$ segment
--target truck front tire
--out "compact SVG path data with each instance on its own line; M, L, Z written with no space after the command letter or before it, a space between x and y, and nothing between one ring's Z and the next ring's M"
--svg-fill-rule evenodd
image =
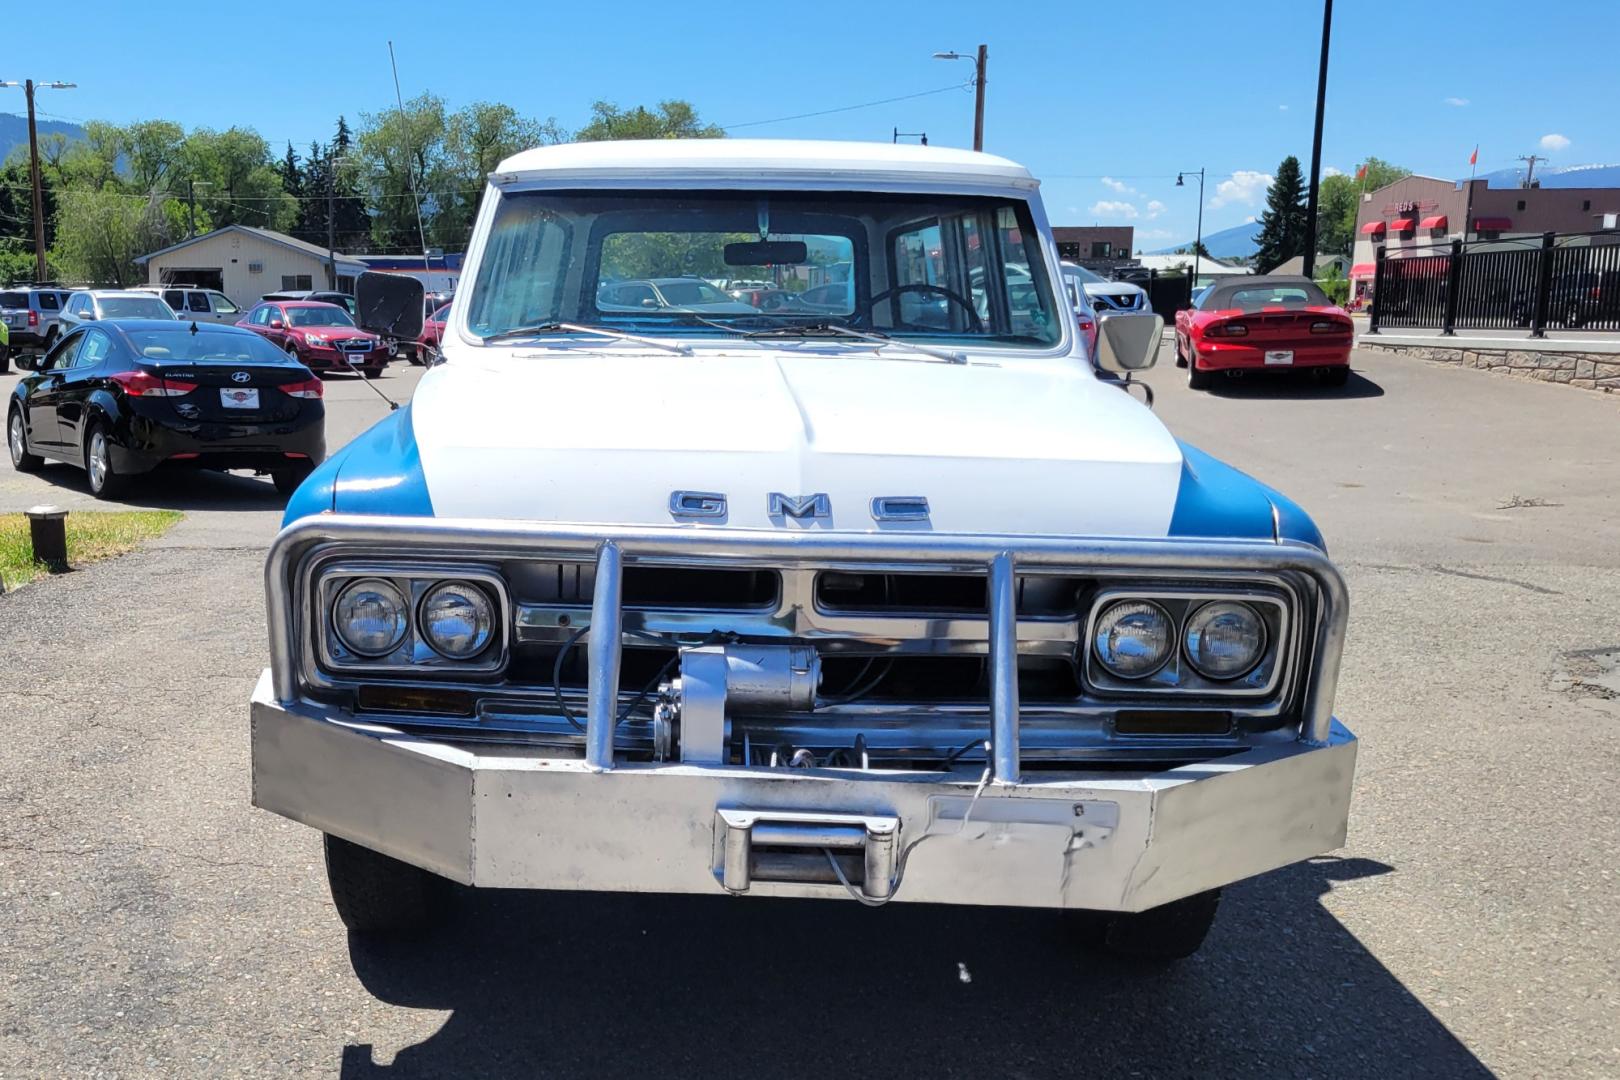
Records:
M1199 950L1212 927L1220 901L1221 889L1214 889L1138 913L1106 913L1076 912L1084 921L1084 938L1087 944L1118 956L1145 961L1167 961L1185 959Z
M344 925L357 934L382 937L410 937L428 932L446 921L451 899L451 883L442 877L327 833L324 837L326 869L333 902Z

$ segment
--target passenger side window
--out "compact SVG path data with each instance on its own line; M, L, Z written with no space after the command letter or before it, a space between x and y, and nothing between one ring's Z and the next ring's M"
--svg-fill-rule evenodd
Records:
M194 291L187 293L189 309L193 312L206 313L210 310L207 292Z
M43 365L45 370L60 371L72 366L76 354L83 343L85 334L76 334L69 336L57 345L47 356Z
M177 313L184 311L184 294L179 290L166 290L163 294L164 301Z
M235 304L222 294L214 292L204 294L211 301L213 310L221 314L236 314L241 311Z
M61 303L58 293L42 291L38 294L38 305L41 310L48 310L55 311L60 309Z

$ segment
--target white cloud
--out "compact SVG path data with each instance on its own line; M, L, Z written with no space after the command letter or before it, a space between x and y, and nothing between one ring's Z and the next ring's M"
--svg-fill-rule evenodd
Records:
M1257 223L1257 217L1253 215L1245 216L1244 223L1247 224L1252 224Z
M1568 148L1571 144L1571 140L1562 134L1553 133L1542 136L1540 140L1540 147L1545 150L1552 151L1561 151Z
M1329 165L1323 168L1323 177L1340 176L1345 175L1342 169Z
M1138 239L1153 240L1158 240L1162 239L1167 240L1174 236L1174 232L1166 228L1156 228L1152 229L1137 230L1136 236Z
M1290 107L1286 104L1278 104L1278 110L1286 112Z
M1455 96L1450 96L1443 99L1444 104L1454 107L1467 107L1470 103L1469 99Z
M1140 215L1136 206L1130 202L1102 200L1090 206L1090 213L1096 218L1114 218L1135 219Z
M1136 194L1136 190L1123 182L1108 176L1101 177L1101 183L1116 193L1125 194Z
M1250 170L1237 170L1230 177L1217 183L1215 194L1208 202L1209 208L1218 208L1233 203L1254 205L1262 198L1273 179L1271 174Z
M1146 217L1151 220L1158 217L1167 209L1164 203L1158 200L1149 200L1145 208Z

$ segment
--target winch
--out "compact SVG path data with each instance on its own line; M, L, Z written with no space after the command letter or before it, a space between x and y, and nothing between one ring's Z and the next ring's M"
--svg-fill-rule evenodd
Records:
M677 751L682 762L711 764L728 761L729 726L726 719L728 708L754 713L784 713L812 710L821 672L819 655L809 646L730 644L683 648L679 654L679 674L659 688L653 716L654 758L668 761Z

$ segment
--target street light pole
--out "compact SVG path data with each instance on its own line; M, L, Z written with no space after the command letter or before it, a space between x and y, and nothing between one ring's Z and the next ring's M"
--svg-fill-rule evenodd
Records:
M950 60L975 59L975 114L973 150L983 151L983 135L986 76L988 53L986 44L979 44L975 58L954 51L933 53L933 59Z
M26 99L30 152L30 172L34 239L36 259L36 281L44 282L48 276L45 252L42 189L35 114L35 91L42 88L67 89L75 87L75 83L56 81L36 83L32 78L23 82ZM14 87L18 85L15 81L0 82L0 87Z
M1199 194L1197 220L1194 250L1194 270L1191 282L1192 289L1196 291L1200 267L1201 249L1201 223L1204 194L1205 168L1201 167L1197 174L1199 182ZM1184 186L1183 173L1178 173L1177 180L1177 186Z
M1302 259L1302 268L1307 279L1314 280L1316 266L1317 220L1319 199L1320 163L1328 66L1333 0L1324 0L1323 20L1311 163Z

